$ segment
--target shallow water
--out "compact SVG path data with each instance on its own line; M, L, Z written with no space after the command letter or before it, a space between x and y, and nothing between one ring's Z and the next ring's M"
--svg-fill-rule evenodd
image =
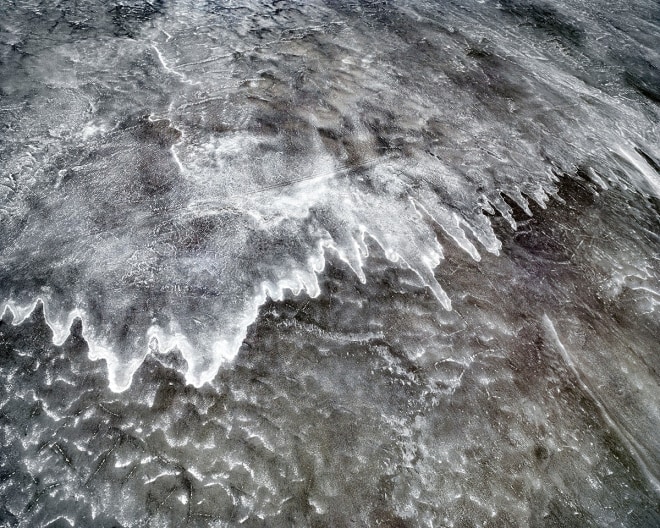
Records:
M653 526L660 522L660 393L658 386L660 157L658 131L658 11L655 3L385 2L192 2L20 2L1 7L0 111L3 115L0 256L0 296L8 305L0 330L2 391L1 520L8 526Z

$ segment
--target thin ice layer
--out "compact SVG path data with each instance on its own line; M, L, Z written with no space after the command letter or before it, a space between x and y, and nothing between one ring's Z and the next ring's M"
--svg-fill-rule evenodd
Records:
M482 251L498 252L499 244L483 211L498 211L515 225L510 203L528 210L528 199L543 203L554 193L555 173L579 169L605 182L618 181L657 197L657 108L647 103L653 95L653 26L646 23L650 3L639 2L631 13L638 27L613 30L602 7L565 4L562 11L505 2L495 5L409 2L378 7L368 3L289 3L285 9L252 2L217 10L182 1L139 16L140 24L126 25L121 17L84 20L85 46L80 46L79 12L50 8L38 15L28 2L2 18L9 39L3 49L3 70L19 73L2 74L3 114L8 125L2 144L3 167L0 296L15 307L31 306L37 296L44 299L49 320L65 332L73 315L81 314L94 356L108 359L112 388L125 389L149 347L179 347L189 363L188 381L200 385L237 354L247 328L267 298L280 298L285 289L316 295L325 252L332 248L362 277L367 255L365 237L374 238L392 261L411 269L447 310L452 302L442 287L442 248L436 237L438 228L476 259Z

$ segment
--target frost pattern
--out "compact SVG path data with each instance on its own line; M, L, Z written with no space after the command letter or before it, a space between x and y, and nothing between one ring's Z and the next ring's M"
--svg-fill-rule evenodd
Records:
M61 343L74 317L81 315L93 357L107 359L112 389L123 390L149 350L179 348L189 365L187 381L198 386L212 379L222 365L231 362L266 299L281 299L287 290L316 297L327 251L334 251L364 281L368 238L375 240L392 262L410 269L448 311L452 301L443 288L443 250L436 236L440 229L476 260L483 251L497 253L500 247L486 214L502 214L514 228L513 203L529 212L529 200L544 205L554 193L558 174L575 171L603 186L622 185L659 197L657 107L648 102L658 94L650 63L655 55L650 2L638 2L621 30L610 28L610 7L568 1L561 12L549 10L540 19L537 11L510 1L497 4L397 2L397 6L367 2L290 2L283 8L260 2L199 3L182 0L152 11L103 11L82 20L90 11L49 7L37 12L31 2L22 2L1 18L9 40L2 48L3 135L0 216L0 295L21 320L39 297ZM44 32L54 19L63 20L52 32Z

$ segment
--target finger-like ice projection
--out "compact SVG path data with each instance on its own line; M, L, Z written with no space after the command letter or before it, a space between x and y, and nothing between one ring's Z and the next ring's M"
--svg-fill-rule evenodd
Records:
M188 363L187 381L200 386L237 355L246 331L266 299L281 299L288 291L316 296L327 250L336 252L363 279L368 260L366 238L374 239L394 263L411 269L447 311L452 301L442 288L442 248L435 235L440 229L476 260L482 251L497 253L499 246L486 214L502 213L515 228L512 203L529 212L528 200L544 205L555 191L554 183L561 172L580 170L596 181L625 183L657 197L656 111L620 84L609 91L567 52L558 57L522 24L505 33L488 19L488 6L470 11L449 2L440 16L422 3L403 3L384 18L372 19L343 4L302 3L259 17L268 7L248 3L234 10L205 10L190 2L177 2L132 35L94 34L83 49L66 35L39 46L21 68L24 84L5 85L8 132L2 144L3 162L0 249L0 296L21 318L37 297L43 300L57 339L63 339L74 317L82 317L92 356L108 360L111 387L124 390L148 349L180 348ZM601 60L588 32L575 30L568 35L581 41L593 61Z

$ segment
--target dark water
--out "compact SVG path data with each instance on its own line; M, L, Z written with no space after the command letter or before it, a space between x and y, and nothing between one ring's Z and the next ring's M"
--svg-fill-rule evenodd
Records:
M0 526L657 526L660 522L660 356L660 158L658 129L660 13L656 2L187 2L13 1L0 6L0 178L0 297L8 306L0 326Z

